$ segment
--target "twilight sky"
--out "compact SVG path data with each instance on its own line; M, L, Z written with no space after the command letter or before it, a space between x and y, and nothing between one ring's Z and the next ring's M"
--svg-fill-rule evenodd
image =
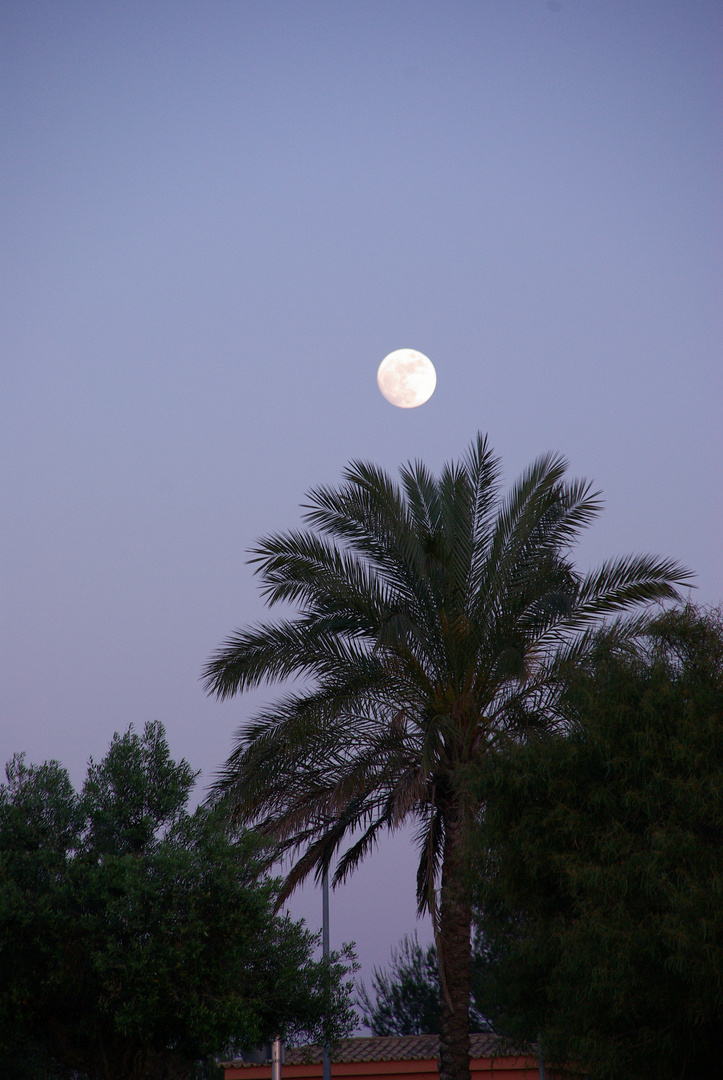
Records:
M716 0L318 0L26 0L4 3L0 17L2 308L0 383L2 609L0 762L23 749L34 762L56 756L81 782L89 755L103 756L114 731L163 720L174 757L186 756L209 783L254 701L215 702L203 696L198 675L210 652L235 629L264 613L245 553L258 535L295 526L306 488L336 481L349 458L372 459L389 469L418 456L434 468L463 452L478 429L487 431L511 481L541 451L561 451L605 492L606 510L578 550L581 567L634 550L670 555L697 571L698 601L723 600L721 269L723 6ZM387 843L332 901L332 945L355 938L366 977L414 922L413 857L407 835ZM437 367L437 392L418 410L394 409L378 393L375 370L385 354L402 346L422 350ZM321 898L307 887L290 908L318 926Z

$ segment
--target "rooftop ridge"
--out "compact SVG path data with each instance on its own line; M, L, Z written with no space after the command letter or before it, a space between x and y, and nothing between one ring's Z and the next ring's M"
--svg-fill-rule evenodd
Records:
M341 1040L337 1043L332 1054L332 1062L347 1063L382 1061L437 1060L439 1055L439 1036L435 1034L415 1035L359 1036ZM470 1035L470 1058L486 1058L494 1056L501 1040L492 1033L475 1033ZM314 1045L287 1048L285 1052L285 1065L316 1064L322 1060L322 1047ZM258 1067L258 1063L239 1060L221 1063L228 1067L245 1068Z

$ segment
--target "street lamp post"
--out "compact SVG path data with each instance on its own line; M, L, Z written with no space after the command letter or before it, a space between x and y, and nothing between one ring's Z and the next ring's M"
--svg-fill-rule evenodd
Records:
M280 1038L275 1038L272 1044L271 1064L272 1062L271 1080L281 1080L282 1052L282 1044Z
M329 890L328 865L324 870L322 888L322 945L324 961L328 964L330 960L329 912ZM328 1043L325 1043L323 1050L323 1080L331 1080L331 1063L330 1052Z

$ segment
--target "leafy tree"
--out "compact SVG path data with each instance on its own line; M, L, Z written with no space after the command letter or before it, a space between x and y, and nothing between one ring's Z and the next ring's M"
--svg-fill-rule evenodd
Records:
M570 734L513 749L484 779L492 793L480 838L483 854L478 894L486 931L495 947L487 966L484 1005L497 1026L515 1039L534 1040L539 1031L548 1057L585 1062L600 1080L675 1080L720 1076L723 1014L723 615L690 607L660 615L634 650L603 636L591 661L574 675L560 704Z
M405 1035L438 1033L440 1024L440 984L436 950L433 944L423 950L415 933L413 937L405 935L397 949L392 949L390 966L386 969L373 968L372 987L375 997L373 1002L362 982L358 1000L364 1024L376 1035Z
M313 1038L333 1037L350 1029L353 1013L338 961L332 970L310 959L315 940L299 925L273 914L277 887L263 874L270 856L249 833L232 828L217 810L201 807L191 814L186 807L196 777L186 762L171 760L161 724L148 724L142 734L116 735L104 760L91 763L82 792L76 795L66 772L56 761L29 767L19 755L7 766L7 783L0 787L0 1048L7 1060L48 1048L68 1075L80 1074L95 1080L152 1080L190 1077L193 1063L216 1052L233 1051L281 1035L308 1034Z
M55 1057L49 1047L36 1039L29 1037L22 1045L16 1040L14 1049L8 1049L0 1045L0 1076L9 1080L80 1080L77 1073L62 1066Z
M412 936L405 935L397 948L392 949L391 962L386 969L374 968L372 978L373 1001L363 982L360 987L358 1002L364 1024L376 1035L438 1034L440 1030L441 1008L441 990L437 951L433 943L423 950L416 933ZM474 1005L474 972L476 956L473 956L472 1001L470 1008L470 1031L487 1031L489 1027Z
M287 850L304 851L286 880L284 895L314 869L318 879L356 829L362 833L338 859L333 880L339 883L374 846L381 832L415 821L420 858L417 882L418 907L433 914L443 990L440 1047L442 1080L469 1078L470 904L466 849L483 803L474 780L478 763L505 739L545 725L544 693L556 679L555 655L562 649L584 648L584 631L606 614L675 593L690 574L672 562L645 556L614 559L587 576L574 570L570 546L599 510L599 498L584 481L565 482L565 460L548 454L530 466L505 499L500 496L500 464L480 435L463 461L446 465L437 479L420 462L401 469L401 488L374 464L355 463L347 468L342 486L312 490L304 517L309 529L265 538L252 552L268 604L298 604L298 614L235 633L210 660L204 672L207 689L222 699L265 682L304 679L242 730L216 789L236 817L279 839ZM521 705L536 695L539 707L535 712Z

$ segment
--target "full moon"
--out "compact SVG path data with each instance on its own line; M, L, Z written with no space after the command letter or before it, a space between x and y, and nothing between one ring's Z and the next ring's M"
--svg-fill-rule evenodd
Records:
M380 365L377 374L377 382L382 395L393 405L403 408L414 408L426 402L434 392L436 385L436 373L433 364L424 354L412 349L399 349L386 356Z

